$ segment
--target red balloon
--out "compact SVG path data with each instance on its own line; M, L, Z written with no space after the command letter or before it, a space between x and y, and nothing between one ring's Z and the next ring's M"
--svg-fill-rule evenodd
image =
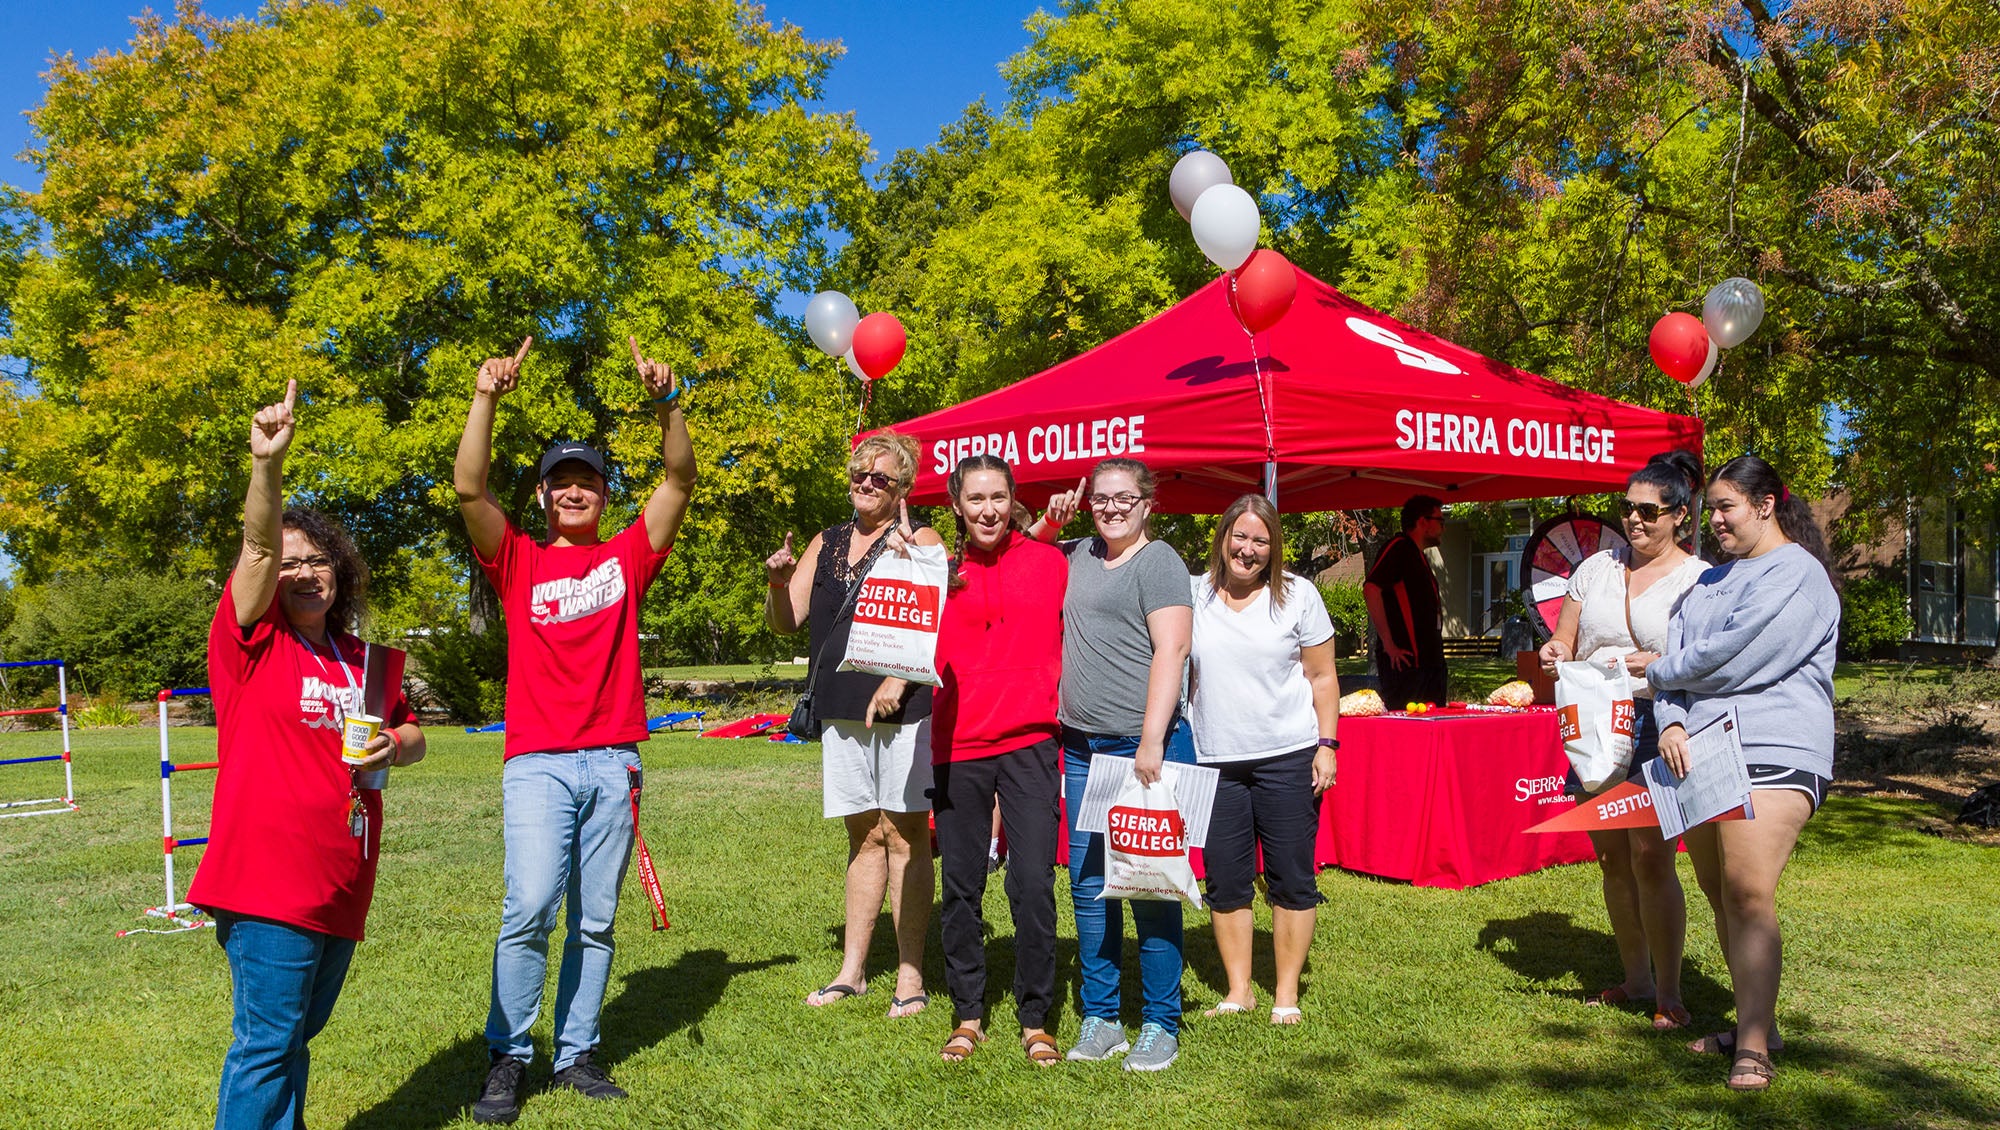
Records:
M894 315L886 312L876 312L863 317L856 326L852 336L852 351L859 367L870 380L878 379L888 374L902 359L906 346L906 334L904 328Z
M1710 340L1705 328L1699 319L1685 312L1673 312L1658 321L1649 335L1649 351L1654 362L1663 372L1679 382L1690 383L1697 379L1708 359Z
M1232 275L1229 293L1231 307L1241 324L1253 334L1269 329L1281 320L1294 300L1297 288L1297 271L1281 254L1269 249L1258 249Z

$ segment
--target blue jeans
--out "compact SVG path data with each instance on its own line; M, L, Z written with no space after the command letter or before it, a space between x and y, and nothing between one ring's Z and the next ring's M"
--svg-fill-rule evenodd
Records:
M1089 734L1065 726L1062 733L1065 800L1069 817L1069 867L1081 969L1080 988L1082 1015L1116 1022L1119 1017L1124 908L1127 900L1099 900L1104 881L1104 835L1077 832L1074 820L1080 809L1091 757L1097 755L1133 757L1140 738ZM1179 902L1130 899L1130 910L1138 940L1143 1019L1177 1035L1181 1012L1182 940L1182 909ZM1184 720L1177 719L1165 745L1165 760L1191 764L1195 762L1191 733Z
M218 1094L216 1130L269 1130L304 1126L303 1111L309 1066L308 1041L324 1027L342 987L356 945L355 941L280 924L217 914L215 936L227 954L232 976L232 1042L224 1060Z
M538 1016L546 974L550 936L557 925L557 910L567 899L566 931L554 1009L554 1069L560 1071L598 1043L598 1024L614 949L613 929L620 889L630 857L634 833L627 770L641 767L637 747L629 745L553 753L522 754L504 762L503 785L506 895L494 954L491 1003L485 1036L491 1052L530 1062L534 1053L529 1033Z

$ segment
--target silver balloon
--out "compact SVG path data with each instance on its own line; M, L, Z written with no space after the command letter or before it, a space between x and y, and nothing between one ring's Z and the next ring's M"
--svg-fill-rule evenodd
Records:
M1706 294L1702 319L1711 340L1720 348L1732 348L1748 338L1760 326L1764 313L1764 296L1758 284L1746 278L1734 277L1719 283Z
M1221 158L1205 150L1197 150L1186 154L1178 160L1171 173L1169 188L1173 205L1184 220L1190 219L1195 203L1207 189L1218 184L1233 184L1232 174Z
M1232 184L1210 186L1199 200L1190 217L1192 235L1203 253L1222 270L1232 271L1241 266L1256 249L1260 233L1260 215L1255 199L1242 189Z
M804 321L809 334L816 345L829 356L840 357L850 349L854 330L860 319L857 307L847 295L837 291L824 291L816 294L809 302L804 315Z

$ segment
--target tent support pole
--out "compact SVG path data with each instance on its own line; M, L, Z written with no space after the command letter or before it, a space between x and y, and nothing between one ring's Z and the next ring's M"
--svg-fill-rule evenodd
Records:
M1273 506L1277 507L1278 495L1277 485L1278 467L1274 461L1267 461L1264 465L1264 492L1267 499Z

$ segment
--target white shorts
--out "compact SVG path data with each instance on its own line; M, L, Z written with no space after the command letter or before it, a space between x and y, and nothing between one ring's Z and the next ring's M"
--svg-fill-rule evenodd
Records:
M896 725L877 723L872 729L857 721L828 721L823 727L823 815L829 819L878 810L897 812L926 812L932 807L928 792L932 786L931 720L927 717L916 722Z

